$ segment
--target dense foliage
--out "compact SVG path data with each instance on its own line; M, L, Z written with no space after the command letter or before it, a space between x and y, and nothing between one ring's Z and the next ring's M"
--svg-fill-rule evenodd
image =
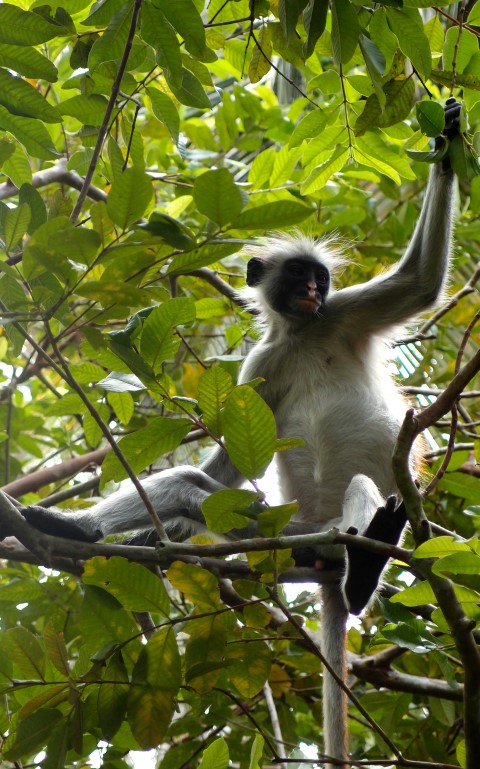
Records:
M446 389L447 411L428 432L424 487L435 475L425 507L428 517L449 531L421 545L414 570L397 562L390 581L405 590L381 601L349 632L352 754L357 760L412 767L476 766L475 744L465 744L462 722L463 681L479 692L480 670L474 625L480 616L480 553L476 533L480 519L479 394L472 381L459 401L447 388L454 376L474 356L480 225L480 184L475 156L480 110L480 2L430 7L432 0L392 0L364 5L342 0L174 0L23 0L0 4L0 282L1 333L0 476L6 491L25 502L84 507L129 476L186 462L197 463L209 439L222 440L253 487L209 500L205 513L213 531L226 531L256 514L266 535L277 535L296 505L266 508L258 502L264 471L276 452L292 444L276 440L273 416L252 386L234 387L239 365L256 331L236 291L243 285L243 244L271 231L296 227L313 235L339 238L351 262L339 282L362 281L398 260L414 228L436 136L443 131L443 101L452 93L463 101L470 129L447 149L460 181L451 302L398 341L393 363L418 408L429 405ZM293 565L287 550L248 552L246 563L166 556L144 547L125 559L120 545L56 545L19 527L16 540L0 544L0 684L6 706L0 710L4 765L125 767L129 751L159 748L162 768L258 766L322 752L321 679L315 598L305 591L288 601L281 583ZM467 716L480 733L478 698L467 698Z

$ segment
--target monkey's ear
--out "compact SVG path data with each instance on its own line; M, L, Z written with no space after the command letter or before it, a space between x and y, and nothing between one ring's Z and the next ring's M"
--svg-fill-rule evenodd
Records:
M263 260L257 257L252 257L249 261L247 265L247 269L246 282L249 287L253 287L257 285L261 280L264 274L265 270L265 266Z

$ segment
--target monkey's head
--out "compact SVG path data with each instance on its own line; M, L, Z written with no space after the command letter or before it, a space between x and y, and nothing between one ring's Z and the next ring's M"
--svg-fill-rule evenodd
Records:
M330 287L330 271L341 263L341 258L326 249L325 244L319 243L303 236L282 236L281 238L269 239L260 256L253 256L248 263L246 280L247 286L253 289L257 299L264 308L273 310L283 316L308 319L317 316L326 301Z

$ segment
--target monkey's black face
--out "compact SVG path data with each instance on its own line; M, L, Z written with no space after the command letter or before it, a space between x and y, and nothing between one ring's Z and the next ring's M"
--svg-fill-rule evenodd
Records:
M324 303L328 293L330 284L329 270L317 260L307 257L288 259L282 266L280 275L276 285L272 286L268 298L269 302L273 309L283 314L299 316L314 316Z

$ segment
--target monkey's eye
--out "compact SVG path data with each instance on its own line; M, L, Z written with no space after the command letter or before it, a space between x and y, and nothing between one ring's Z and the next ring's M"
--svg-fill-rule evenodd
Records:
M298 278L303 277L304 273L304 269L302 265L298 263L291 263L287 265L287 273L292 277Z
M329 278L327 273L320 273L316 275L316 282L320 284L323 284L328 283Z

